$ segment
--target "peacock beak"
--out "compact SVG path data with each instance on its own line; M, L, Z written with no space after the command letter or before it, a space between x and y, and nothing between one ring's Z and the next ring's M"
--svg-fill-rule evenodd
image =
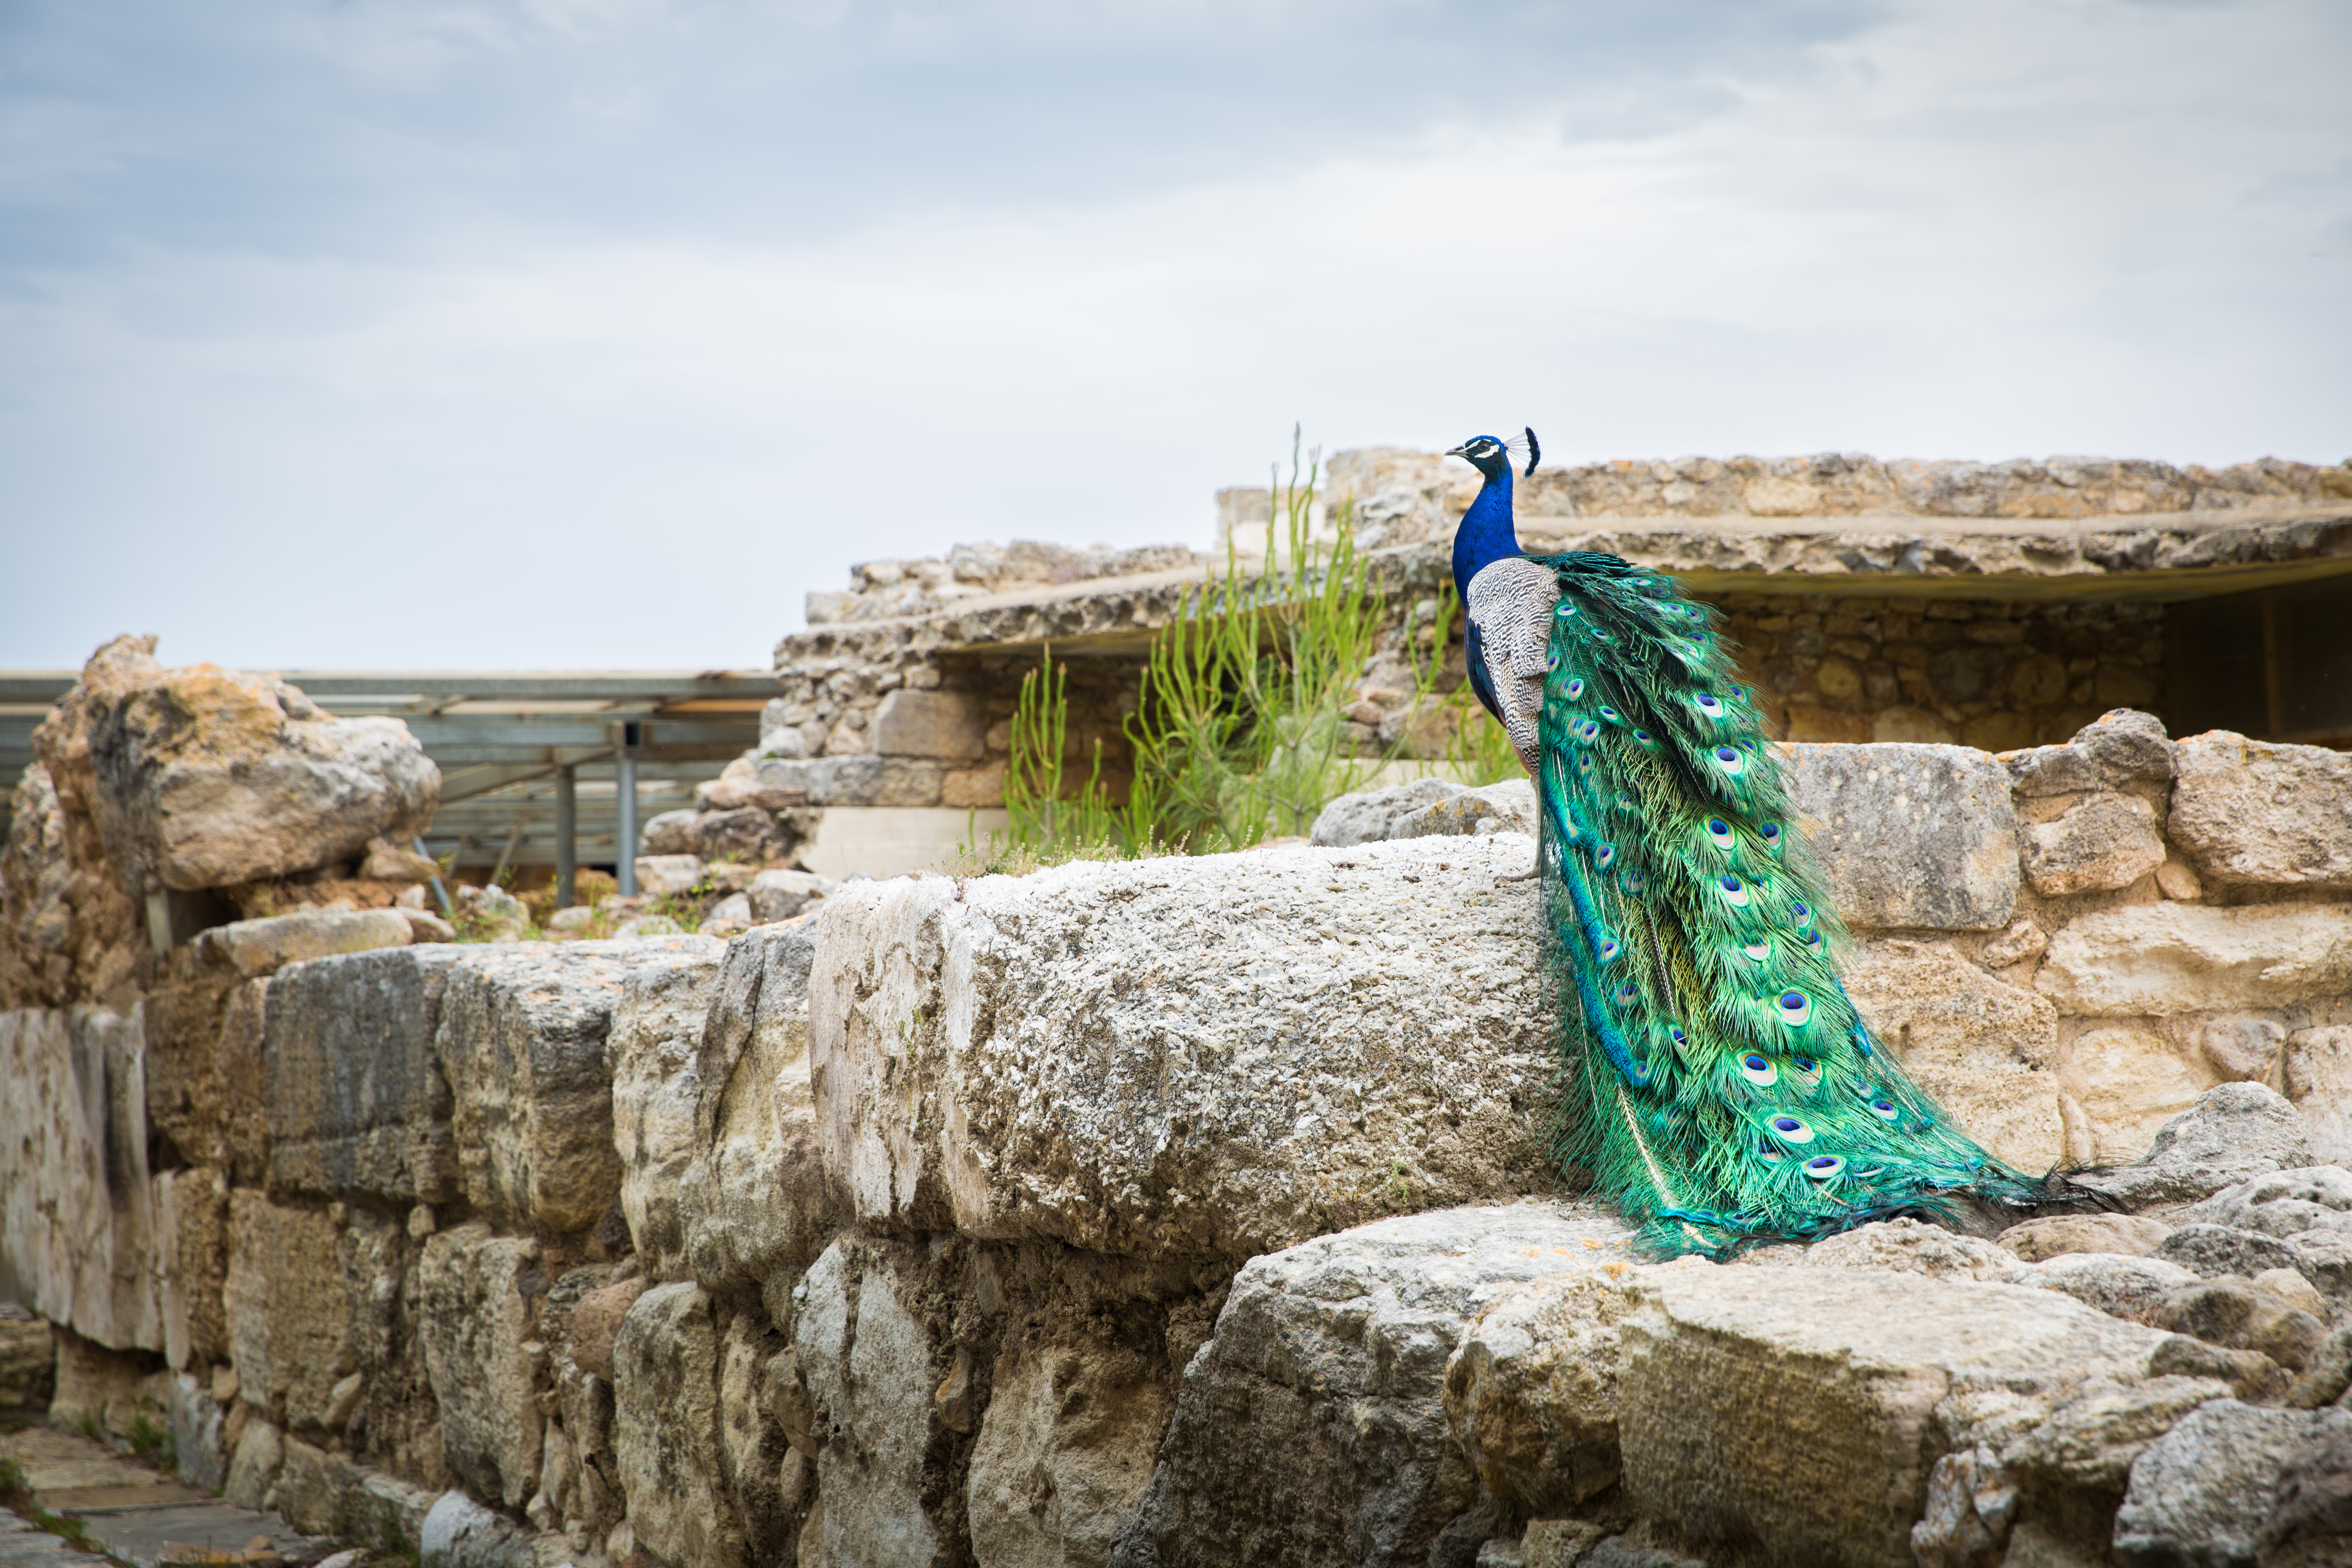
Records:
M1448 456L1466 456L1466 444L1447 450L1442 455Z

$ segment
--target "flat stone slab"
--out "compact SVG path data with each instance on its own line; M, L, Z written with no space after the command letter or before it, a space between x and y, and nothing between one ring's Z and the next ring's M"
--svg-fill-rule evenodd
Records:
M14 1514L0 1511L0 1568L110 1568L105 1558L78 1550L59 1537L42 1531Z
M256 1536L264 1536L289 1563L312 1563L333 1552L336 1543L293 1531L280 1516L240 1509L127 1458L88 1437L53 1428L35 1427L0 1436L0 1456L22 1469L41 1509L82 1519L90 1536L116 1558L153 1568L168 1544L226 1552L245 1550ZM7 1568L43 1568L103 1564L107 1561L0 1511L0 1564Z

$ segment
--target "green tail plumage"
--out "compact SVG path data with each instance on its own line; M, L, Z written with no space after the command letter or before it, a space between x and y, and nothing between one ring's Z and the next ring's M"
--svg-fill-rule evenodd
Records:
M2047 1198L2043 1184L2007 1167L1965 1135L1874 1040L1840 982L1835 953L1844 939L1823 899L1822 879L1790 819L1778 763L1707 608L1685 597L1670 579L1612 556L1576 552L1531 558L1559 574L1540 715L1541 882L1549 972L1558 994L1568 1095L1556 1155L1591 1173L1597 1193L1622 1205L1657 1251L1721 1254L1763 1240L1803 1239L1903 1214L1948 1219L1966 1203L2029 1208Z

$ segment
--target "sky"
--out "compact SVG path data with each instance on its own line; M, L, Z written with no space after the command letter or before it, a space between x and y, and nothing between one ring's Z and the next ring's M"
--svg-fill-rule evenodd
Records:
M809 590L842 587L849 564L982 539L1210 544L1216 488L1261 481L1297 424L1320 447L1450 446L1475 431L1536 426L1549 460L1832 451L1986 459L2071 452L2205 463L2352 458L2352 11L2338 0L1657 0L1619 5L1408 0L0 0L0 667L71 667L120 630L159 633L163 658L268 668L765 668Z

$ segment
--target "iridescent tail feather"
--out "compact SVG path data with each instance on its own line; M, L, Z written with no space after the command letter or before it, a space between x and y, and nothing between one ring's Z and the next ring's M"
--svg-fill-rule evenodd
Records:
M2019 1215L2090 1195L2012 1170L1967 1136L1875 1041L1841 984L1835 957L1845 938L1822 897L1823 880L1790 815L1778 760L1708 608L1684 597L1671 579L1608 555L1577 552L1532 558L1559 575L1539 727L1540 881L1549 973L1559 998L1565 1094L1555 1153L1640 1222L1653 1251L1720 1255L1764 1241L1802 1240L1903 1214L1963 1224L1969 1211Z

